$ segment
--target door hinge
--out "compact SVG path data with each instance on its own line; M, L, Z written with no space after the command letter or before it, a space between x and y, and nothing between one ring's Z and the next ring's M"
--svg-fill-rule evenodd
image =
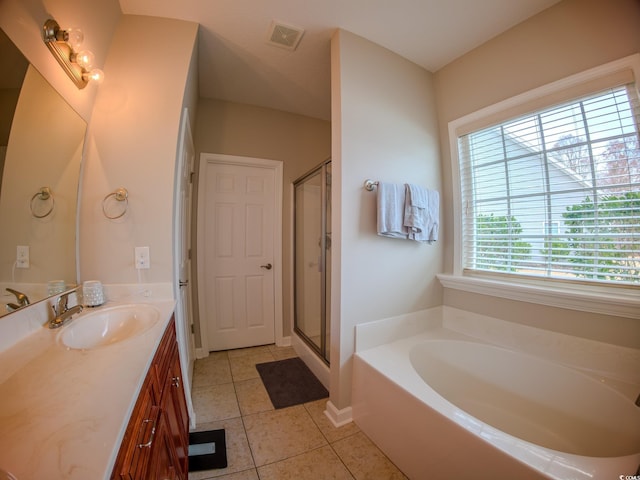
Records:
M195 334L194 324L192 323L190 326L191 333L194 334Z
M192 258L192 253L191 248L189 248L187 254L188 261L189 260L193 259Z
M193 183L193 179L195 174L195 172L190 172L189 179L189 183L191 184Z

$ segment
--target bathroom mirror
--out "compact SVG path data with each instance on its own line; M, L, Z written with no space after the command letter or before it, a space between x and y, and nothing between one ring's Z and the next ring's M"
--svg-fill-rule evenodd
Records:
M77 284L76 253L76 219L78 186L86 123L25 58L4 32L0 29L0 63L3 74L0 79L0 316L10 313L20 303L15 295L5 289L10 288L26 294L31 304L46 298L60 289Z

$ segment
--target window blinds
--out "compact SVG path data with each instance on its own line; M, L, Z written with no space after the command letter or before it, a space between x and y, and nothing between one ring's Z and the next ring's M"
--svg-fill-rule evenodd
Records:
M467 270L516 274L552 278L640 285L640 171L639 108L636 87L628 84L529 114L458 137L463 213L463 267Z

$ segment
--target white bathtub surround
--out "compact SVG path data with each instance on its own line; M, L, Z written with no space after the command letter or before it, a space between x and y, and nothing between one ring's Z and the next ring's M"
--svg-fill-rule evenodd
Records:
M355 421L410 478L447 479L468 476L470 469L482 478L543 478L568 479L617 478L621 475L634 475L640 463L640 409L633 404L640 390L640 351L567 336L499 320L448 307L439 307L414 314L356 326L357 350L354 360L353 410ZM518 404L525 409L518 413Z

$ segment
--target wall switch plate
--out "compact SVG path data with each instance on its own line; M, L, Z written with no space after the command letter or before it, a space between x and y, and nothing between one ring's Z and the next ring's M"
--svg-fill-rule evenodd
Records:
M150 269L150 255L148 246L144 246L142 247L135 247L135 253L134 251L135 259L135 269Z
M29 246L25 246L17 245L16 268L30 268Z

